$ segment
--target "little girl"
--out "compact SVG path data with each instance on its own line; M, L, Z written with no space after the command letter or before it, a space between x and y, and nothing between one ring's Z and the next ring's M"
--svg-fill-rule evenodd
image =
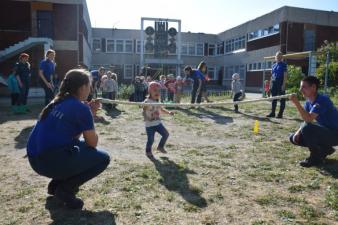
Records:
M143 113L145 124L147 136L148 140L146 146L146 156L150 159L154 159L152 152L152 147L154 140L155 133L158 132L162 137L157 148L157 150L163 153L167 153L164 146L169 136L169 133L163 125L160 118L160 112L163 113L173 115L174 113L166 110L160 106L153 105L151 106L143 106ZM158 103L160 98L160 93L161 85L157 82L150 82L148 88L148 96L144 102L145 103Z

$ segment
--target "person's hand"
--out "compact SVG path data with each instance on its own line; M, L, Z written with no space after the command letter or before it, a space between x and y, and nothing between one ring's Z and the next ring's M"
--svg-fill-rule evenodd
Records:
M293 141L297 144L301 143L300 142L300 136L301 134L299 129L294 135L293 137Z
M299 102L297 97L296 94L292 94L289 98L289 100L293 102L295 104Z
M46 85L49 89L53 89L53 86L51 82L47 82Z
M101 108L101 103L99 99L94 99L89 102L89 107L90 107L92 112L95 112Z
M19 83L20 88L23 88L23 84L20 80L18 83Z

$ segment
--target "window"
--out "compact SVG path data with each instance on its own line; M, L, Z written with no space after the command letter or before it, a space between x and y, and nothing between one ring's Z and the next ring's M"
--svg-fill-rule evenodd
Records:
M225 52L228 53L233 52L240 49L245 49L245 36L240 36L242 37L239 37L231 39L226 40L225 45Z
M195 49L195 45L193 44L189 44L188 47L188 55L196 55Z
M216 80L216 72L215 67L208 67L208 75L211 80Z
M276 24L267 28L260 29L249 33L248 36L248 40L250 40L263 37L270 35L272 35L278 33L279 33L279 24Z
M204 44L202 43L197 43L196 46L196 55L201 56L205 55L204 54Z
M136 52L139 53L141 52L141 41L139 40L137 40Z
M215 44L209 44L208 55L213 56L215 55L215 47L216 49Z
M257 64L257 70L263 69L262 68L262 66L260 62Z
M223 55L224 53L224 42L219 42L217 45L217 55Z
M116 52L121 53L123 52L123 42L125 41L121 40L116 40Z
M93 51L101 51L101 40L99 39L93 39L93 42L92 47Z
M125 52L130 53L134 52L133 51L133 41L131 40L126 40L125 43Z
M256 64L257 63L253 63L253 68L251 69L256 70L257 69Z
M115 52L115 41L113 40L107 40L106 42L106 46L107 50L105 51L110 52Z
M124 78L127 79L132 79L133 77L133 65L124 65Z
M271 69L269 68L272 68L272 63L273 62L269 61L267 67L267 68Z
M181 49L181 54L183 55L187 55L188 53L188 48L187 44L182 44Z

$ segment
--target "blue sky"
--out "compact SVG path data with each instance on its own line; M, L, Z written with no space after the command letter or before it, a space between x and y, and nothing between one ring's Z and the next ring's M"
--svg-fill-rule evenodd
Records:
M253 1L249 0L236 0L234 1L226 0L138 0L87 0L88 7L92 25L94 27L98 27L126 29L140 29L140 17L146 17L182 19L182 31L200 32L209 33L219 33L223 31L265 14L285 5L306 8L334 11L338 12L338 0L286 0L282 1L274 0L257 0Z

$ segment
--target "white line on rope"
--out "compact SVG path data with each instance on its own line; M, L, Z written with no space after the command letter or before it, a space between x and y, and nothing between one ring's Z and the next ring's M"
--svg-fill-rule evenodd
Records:
M195 104L189 103L154 103L134 102L124 101L118 100L114 100L103 98L98 98L102 103L111 104L118 104L131 105L146 106L157 105L155 106L174 107L213 107L229 105L240 104L252 103L256 102L267 101L276 100L284 98L289 98L289 97L294 94L285 94L287 95L283 95L266 98L261 98L248 100L232 102L216 102Z

